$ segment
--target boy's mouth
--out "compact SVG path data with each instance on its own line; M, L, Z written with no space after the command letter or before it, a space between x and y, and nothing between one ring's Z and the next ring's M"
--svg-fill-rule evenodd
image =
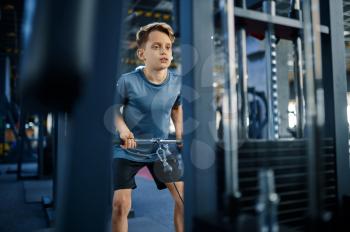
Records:
M163 63L167 63L168 62L168 58L162 58L159 60Z

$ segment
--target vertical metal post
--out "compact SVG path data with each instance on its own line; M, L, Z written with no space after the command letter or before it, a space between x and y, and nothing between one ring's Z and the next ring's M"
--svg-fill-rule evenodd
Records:
M91 29L93 38L91 45L91 55L87 50L81 51L91 57L91 72L86 73L86 90L79 100L72 113L67 116L68 125L66 129L67 134L66 141L66 147L59 155L58 159L57 208L57 218L56 225L57 231L108 231L111 202L111 174L112 150L111 135L104 126L103 119L105 112L113 103L115 77L118 73L117 69L120 65L120 52L122 19L125 12L124 1L104 0L102 1L82 1L80 6L85 8L85 18L87 30ZM65 1L58 3L60 8L70 6L71 1Z
M296 134L297 138L302 138L304 134L305 118L305 113L304 84L303 64L302 47L302 41L300 37L298 36L293 42L294 50L295 54L294 63L294 83L296 99L296 110L297 122L296 129L297 127Z
M2 113L0 110L0 156L3 156L5 152L5 135L4 137L5 133L5 121Z
M4 150L5 140L4 135L5 131L5 127L4 122L5 124L4 116L6 108L5 107L5 82L6 74L5 76L6 70L6 62L4 58L0 58L0 156L3 155L4 155Z
M349 126L347 120L347 106L350 102L347 102L347 84L346 64L344 44L344 30L343 7L343 0L329 0L321 3L322 24L330 27L330 34L322 36L322 51L323 63L328 65L323 65L324 81L325 101L326 117L324 130L325 132L325 136L334 138L336 157L337 194L339 205L343 205L345 195L350 196L350 187L349 183L350 175L350 167L349 146L348 142L349 136Z
M183 70L189 70L189 72L184 74L182 80L183 88L182 95L185 95L191 99L194 99L194 91L189 91L193 88L194 82L193 73L194 59L195 57L194 50L188 49L183 49L185 45L193 43L193 18L192 13L194 9L193 6L193 1L185 0L180 0L180 30L182 47L181 48L181 52L182 58L181 63ZM188 155L184 155L185 177L185 188L184 192L185 196L185 210L184 215L185 219L185 232L191 232L193 229L193 219L195 207L194 203L195 201L195 191L196 189L194 185L194 171L190 156L191 150L191 145L194 139L193 133L187 133L187 131L193 131L194 124L192 123L187 126L189 127L184 127L184 146L183 153ZM184 122L194 118L194 108L192 103L188 101L183 101L183 111L184 113L183 118Z
M214 97L213 84L213 61L214 47L212 38L214 34L213 9L214 4L212 0L211 1L193 0L193 6L195 10L193 12L193 46L198 52L198 63L194 66L193 73L194 82L192 88L199 96L199 100L194 102L194 115L195 119L198 123L198 127L193 132L194 136L194 140L191 146L191 154L192 162L195 167L194 177L196 189L196 208L195 213L199 216L217 213L217 202L215 201L202 205L202 202L211 198L216 199L217 192L215 187L217 186L217 173L215 159L215 144L214 137L208 136L215 126L215 111L213 106L208 107L208 102L213 102ZM200 165L204 161L205 167ZM205 108L206 114L202 113ZM203 150L204 146L208 149Z
M308 190L309 200L308 217L309 215L311 229L316 229L320 220L321 220L323 207L322 206L323 195L322 190L323 175L321 171L322 165L322 137L321 133L324 122L324 105L322 83L321 54L320 33L319 29L320 27L319 4L318 0L311 0L309 1L303 1L304 35L304 47L306 74L306 120L308 144Z
M279 232L278 219L278 206L279 198L276 192L275 187L275 182L274 173L272 169L266 169L264 168L259 170L258 178L259 184L259 194L256 207L256 210L258 214L258 220L257 227L258 225L257 231L262 232Z
M329 4L331 36L331 49L333 54L330 57L332 58L333 82L332 87L333 85L334 97L333 105L334 114L335 142L337 158L336 164L337 162L338 194L338 199L339 203L343 203L343 199L345 195L350 196L350 187L349 183L350 173L350 154L345 151L349 149L349 143L345 140L349 140L349 133L345 133L349 130L346 114L347 106L346 85L346 71L344 43L344 38L343 34L344 26L342 10L343 10L343 1L339 0L329 0Z
M216 185L215 142L213 136L208 136L215 125L215 116L214 107L207 104L214 100L212 67L213 49L213 5L213 1L207 1L195 0L189 1L185 0L180 2L180 8L181 16L180 20L181 40L182 44L186 46L191 45L194 49L182 49L182 64L183 70L192 70L184 74L183 83L183 98L188 100L184 102L184 134L185 180L185 227L186 231L192 231L192 219L195 217L201 217L205 215L215 215L218 209L216 201L208 201L208 199L216 199L217 190ZM198 62L194 64L195 56L193 50L198 52ZM192 119L193 123L185 124ZM200 97L194 102L196 95ZM202 113L205 108L206 114Z
M0 110L5 110L4 104L5 100L6 81L7 63L7 59L3 57L0 57Z
M19 137L18 146L17 144L18 148L16 151L17 159L17 178L19 181L22 177L22 169L23 157L28 150L29 148L26 149L25 142L26 133L25 129L26 115L23 109L20 113L19 118L19 130L18 135L19 133L18 139ZM28 146L31 144L27 144Z
M44 176L44 128L44 118L43 114L39 114L38 116L39 122L38 129L38 138L37 142L38 146L37 148L38 156L38 177L41 178Z
M53 121L51 135L52 155L52 159L53 165L52 163L53 172L52 170L53 187L52 192L53 190L52 199L52 208L56 210L57 198L57 184L58 168L57 170L58 162L58 150L60 146L59 141L60 140L64 139L64 134L61 132L60 134L59 131L62 123L59 123L59 115L56 113L52 115L52 119Z
M303 69L304 71L303 62L303 47L302 42L301 35L299 35L293 40L294 60L294 87L296 98L296 115L297 119L296 132L296 137L301 139L304 135L305 117L305 108L304 85L304 78ZM298 20L302 20L302 12L300 6L300 0L291 0L291 10L289 16Z
M238 137L241 139L248 139L248 115L249 117L248 110L248 79L247 56L246 31L244 27L240 27L237 34L238 45L237 49L238 55L238 65L239 87L239 91L241 104L241 108L239 114L239 123L238 128L240 128ZM239 3L241 8L246 9L246 0L241 0Z
M237 108L237 94L236 90L237 82L236 70L235 53L235 27L234 4L234 0L227 0L226 14L224 18L227 20L227 24L225 28L227 32L225 44L226 44L228 53L228 60L227 65L225 68L225 87L223 101L223 119L224 135L225 157L225 177L226 195L230 198L240 198L238 172L238 128L237 121L238 117Z
M267 89L267 98L269 102L268 107L268 139L279 139L279 122L278 99L278 95L277 72L276 47L276 38L273 25L268 23L268 27L265 33L266 47L265 45L266 51L266 67ZM274 0L267 0L263 2L263 6L264 12L271 15L275 15L275 10L276 8Z

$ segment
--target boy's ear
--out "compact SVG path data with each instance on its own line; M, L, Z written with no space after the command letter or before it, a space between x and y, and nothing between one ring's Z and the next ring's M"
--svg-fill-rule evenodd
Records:
M138 50L137 48L137 55L140 60L144 60L145 59L144 54L144 49L143 48L139 48Z

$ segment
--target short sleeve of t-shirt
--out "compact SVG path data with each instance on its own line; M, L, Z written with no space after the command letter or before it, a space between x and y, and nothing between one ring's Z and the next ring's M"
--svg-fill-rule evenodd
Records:
M180 106L182 103L181 95L179 94L177 97L173 106L174 107Z
M117 107L117 111L116 113L120 114L120 107L121 107L126 104L127 100L126 92L125 79L123 76L122 77L121 76L117 82L116 86L115 103Z

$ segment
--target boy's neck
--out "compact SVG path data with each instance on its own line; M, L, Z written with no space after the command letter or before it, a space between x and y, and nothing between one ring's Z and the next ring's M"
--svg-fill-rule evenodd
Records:
M148 80L152 83L156 84L160 84L164 82L167 76L167 69L157 70L149 70L146 66L143 70L144 74Z

